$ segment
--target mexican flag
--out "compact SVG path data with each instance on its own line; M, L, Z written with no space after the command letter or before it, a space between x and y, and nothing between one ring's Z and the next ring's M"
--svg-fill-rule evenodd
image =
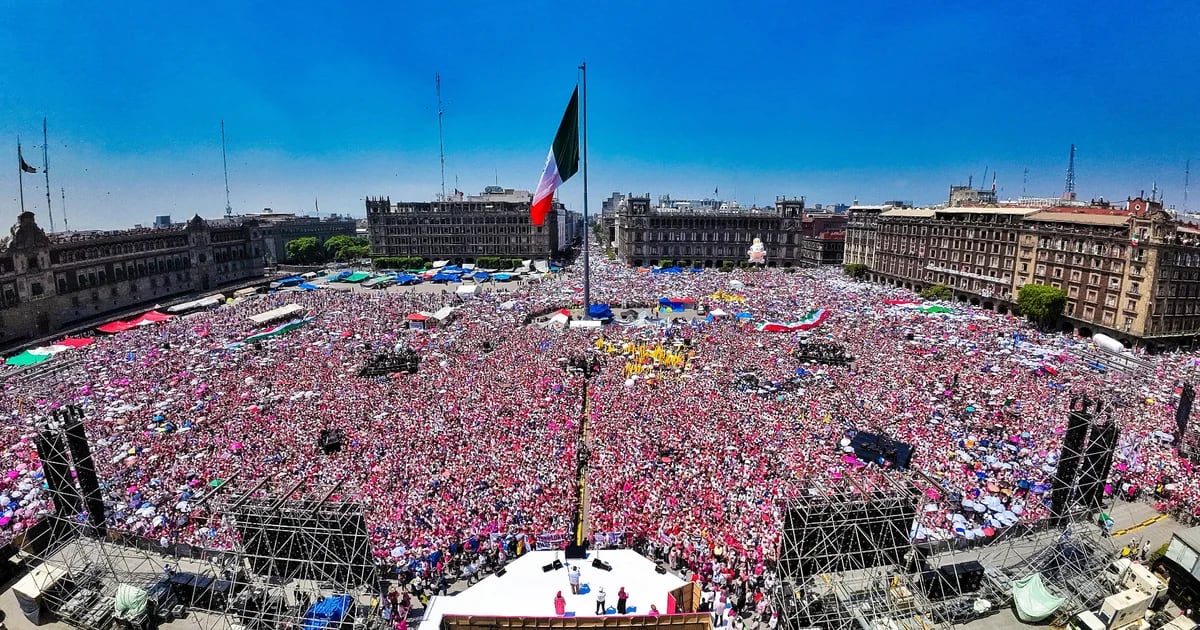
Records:
M578 105L578 87L576 87L569 102L547 157L545 168L537 187L531 208L531 220L534 226L543 226L551 209L555 190L578 171L579 156Z
M295 320L260 332L246 338L244 342L249 343L281 335L296 329L310 322L313 318Z
M816 309L809 312L799 320L792 322L763 322L756 325L755 330L759 332L791 332L807 330L817 327L825 320L828 315L828 309Z

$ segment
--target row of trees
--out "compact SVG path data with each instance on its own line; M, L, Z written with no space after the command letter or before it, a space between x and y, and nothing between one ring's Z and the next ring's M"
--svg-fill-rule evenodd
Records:
M427 260L421 257L379 257L372 260L376 269L412 270L423 269L427 267Z
M1065 306L1067 295L1063 290L1055 287L1037 284L1026 284L1018 290L1017 303L1017 310L1032 322L1040 326L1048 326L1054 323L1061 315ZM929 300L949 300L953 298L953 290L945 284L935 284L920 291L919 296ZM844 274L854 279L862 279L870 271L866 265L857 263L844 265Z
M292 240L285 244L285 254L288 261L303 264L317 264L332 261L345 261L368 257L370 250L368 240L364 237L341 235L336 235L326 239L323 244L317 237L304 237Z

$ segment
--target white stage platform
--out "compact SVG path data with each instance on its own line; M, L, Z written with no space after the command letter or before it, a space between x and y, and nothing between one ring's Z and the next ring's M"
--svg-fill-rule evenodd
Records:
M462 615L555 617L554 598L560 590L566 600L566 611L578 617L595 617L596 591L604 587L608 607L615 609L618 591L623 587L629 595L627 606L637 608L633 615L645 615L653 603L663 615L667 614L667 593L685 584L683 580L669 573L656 573L656 564L632 550L616 549L590 552L586 560L572 560L569 564L580 566L582 584L587 584L591 590L586 594L572 595L566 567L544 573L543 566L563 558L562 551L536 551L528 553L509 563L504 576L490 575L475 585L456 595L435 597L431 600L421 621L421 630L437 630L444 615ZM611 572L593 568L592 561L597 555L612 567Z

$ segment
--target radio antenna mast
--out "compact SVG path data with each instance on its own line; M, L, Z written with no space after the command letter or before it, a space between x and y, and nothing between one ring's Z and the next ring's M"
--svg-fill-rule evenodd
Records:
M436 95L437 93L438 107L439 141L440 169L441 169L441 198L444 202L446 198L445 187L445 164L443 134L443 118L444 112L440 89L440 73L435 73Z
M222 155L225 185L226 203L225 213L227 217L232 216L232 210L230 200L230 194L228 178L228 173L226 152L225 129L224 122L222 118L221 123Z

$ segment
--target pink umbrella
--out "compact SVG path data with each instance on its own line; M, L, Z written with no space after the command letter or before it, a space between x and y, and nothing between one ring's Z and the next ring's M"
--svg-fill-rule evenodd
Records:
M7 474L8 478L10 479L14 479L14 480L20 477L20 472L16 470L10 470Z
M229 444L229 449L236 452L242 450L245 446L240 442L233 442Z

